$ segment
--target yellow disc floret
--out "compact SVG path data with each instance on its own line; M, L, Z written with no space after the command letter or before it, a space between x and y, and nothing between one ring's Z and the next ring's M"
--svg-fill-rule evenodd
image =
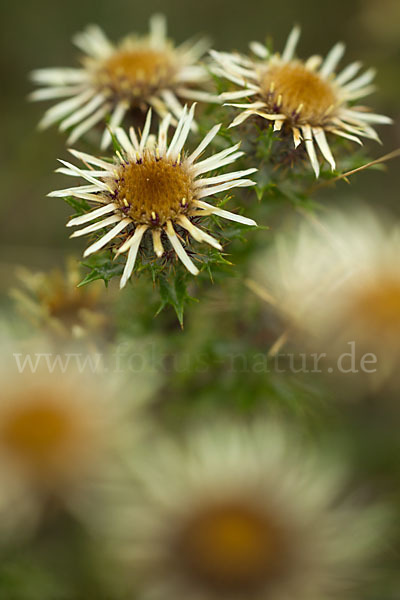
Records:
M260 588L268 577L274 575L281 567L286 551L282 533L277 525L265 515L263 511L239 501L219 504L208 508L191 518L182 532L179 542L182 559L192 576L203 581L209 587L225 591L229 588L236 592L239 590L251 593Z
M193 178L184 166L178 161L173 161L166 158L159 158L151 153L146 153L143 159L121 166L116 186L116 200L122 211L136 223L157 226L163 226L168 220L174 220L180 215L186 212L193 199Z
M161 52L150 48L140 48L131 50L120 50L107 59L98 71L97 76L102 89L106 94L131 99L147 98L170 84L175 74L176 66L170 53L166 51Z
M366 328L371 330L377 335L393 337L394 340L398 341L400 334L400 279L396 277L385 276L372 282L358 290L353 300L351 315L352 315L352 321L356 320Z
M331 83L299 62L294 61L289 63L279 63L269 66L261 76L261 86L264 98L268 103L270 109L283 114L289 119L313 126L322 126L330 113L337 103L335 91Z

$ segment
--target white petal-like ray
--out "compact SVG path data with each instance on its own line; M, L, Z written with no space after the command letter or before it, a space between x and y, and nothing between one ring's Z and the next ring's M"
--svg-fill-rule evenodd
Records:
M41 69L34 70L31 74L31 79L35 82L39 84L53 86L60 86L86 82L88 79L88 74L85 69L65 68L47 68Z
M127 106L125 102L119 102L115 108L111 116L109 124L109 128L104 130L100 146L102 150L106 149L110 145L112 138L109 129L112 131L120 125L123 120L125 115L127 111Z
M290 33L285 46L284 50L282 54L282 61L288 61L292 60L301 32L300 27L295 26Z
M144 234L148 226L142 225L137 227L132 237L128 240L129 244L129 251L127 259L121 279L120 284L120 289L124 288L128 280L132 274L135 264L140 244L142 240ZM124 251L121 246L118 252L126 251L127 247ZM124 244L125 247L128 244Z
M159 229L153 229L152 232L153 248L156 255L159 259L164 253L164 250L161 239L161 230Z
M162 90L161 95L166 104L173 114L179 119L182 115L184 108L173 93L169 90Z
M231 128L239 125L249 118L250 117L255 114L254 111L250 110L246 110L241 113L238 114L229 126L229 128Z
M320 67L320 66L323 61L322 57L319 55L312 55L306 60L305 65L306 68L311 71L315 71L316 69Z
M222 160L220 159L216 159L206 164L200 163L198 165L202 164L202 166L198 168L196 164L196 168L195 175L197 176L202 174L213 170L218 169L231 163L236 161L240 157L244 155L244 152L240 151L231 154Z
M295 127L292 128L293 135L294 147L297 148L300 144L302 140L302 137L299 129Z
M180 51L184 53L187 57L190 62L197 62L204 54L210 47L210 39L202 37L204 38L194 39L182 43L179 47Z
M143 153L144 149L145 149L149 134L150 130L152 116L152 112L151 108L150 108L147 113L146 119L139 147L139 153Z
M327 161L330 165L332 170L334 170L336 166L335 160L333 156L328 143L324 132L322 128L313 127L312 131L315 139L322 154Z
M330 131L336 135L348 139L361 145L363 145L361 140L355 136L354 136L343 131L338 129L332 128L328 130Z
M346 97L347 101L353 101L367 96L375 92L376 90L376 86L374 85L369 85L362 88L358 88L355 90L346 92Z
M278 120L278 119L274 121L273 131L280 131L282 128L284 121L285 120Z
M130 159L133 159L135 155L135 150L125 131L125 130L118 126L115 130L115 134L118 141Z
M153 48L162 48L165 42L167 34L167 25L165 16L161 14L154 14L150 19L150 38L151 44Z
M202 198L212 196L220 192L228 190L237 187L247 187L257 184L254 181L246 179L240 179L238 180L230 181L226 183L217 186L213 186L210 188L204 188L200 190L197 194L197 198Z
M130 127L129 132L129 136L133 146L138 153L139 151L139 147L140 147L138 139L135 131L133 127Z
M220 103L219 97L217 95L206 92L200 91L184 88L177 88L176 93L181 97L185 99L204 102L207 103Z
M391 118L384 115L375 114L370 112L357 111L353 110L344 110L343 113L346 116L355 119L359 121L363 121L380 124L392 124L393 120Z
M118 215L113 215L105 219L96 223L90 225L80 230L78 230L71 234L70 238L80 237L84 235L88 234L103 228L115 223L121 221L121 217Z
M104 118L108 111L108 106L103 106L90 117L84 121L78 126L73 130L66 143L72 144L75 142L90 129L96 124Z
M163 119L159 127L158 144L158 148L161 156L165 155L167 148L167 140L168 130L170 125L171 119L171 115L169 112Z
M196 104L193 104L184 122L179 135L174 145L171 144L171 147L169 148L168 155L172 160L177 159L177 158L181 152L190 130L193 121Z
M61 163L94 185L96 185L99 190L104 190L108 191L109 189L108 185L101 181L96 180L95 178L87 174L87 172L80 169L71 163L68 162L61 159L57 159Z
M260 58L265 59L267 58L269 54L268 50L264 45L257 41L252 41L254 42L250 42L249 46L253 53Z
M365 86L372 82L376 74L375 69L369 69L363 73L349 83L344 86L344 89L348 92Z
M221 124L218 124L213 127L193 152L186 160L186 164L191 164L198 158L211 142L215 137L221 128Z
M99 59L108 57L114 50L114 48L102 31L97 25L89 25L84 31L79 33L74 36L73 41L75 45L86 53L94 58Z
M246 86L250 87L250 83L242 78L244 77L239 77L234 74L230 71L226 70L226 65L225 68L213 67L213 73L218 76L223 77L236 84L240 86ZM218 56L216 52L216 55L212 54L212 55L218 61ZM220 64L224 66L223 63Z
M317 158L313 141L311 128L309 125L305 125L300 129L302 129L303 137L308 155L312 166L314 171L317 178L319 177L320 168L319 163Z
M237 108L252 109L256 110L265 107L265 102L261 101L255 101L257 102L249 103L227 103L224 105Z
M73 171L67 168L58 168L55 172L64 174L75 177L83 177L83 173L92 176L90 177L99 178L112 177L116 174L115 170L111 171L103 171L87 170Z
M196 205L201 208L205 209L205 214L214 214L223 218L250 226L257 226L257 224L254 220L219 208L209 204L201 200L196 201Z
M228 181L232 181L241 177L257 172L257 168L250 168L250 169L238 171L230 172L214 177L207 177L196 181L195 184L196 187L204 187L225 182Z
M178 257L191 274L198 275L199 271L190 258L184 249L176 233L173 228L171 221L168 221L166 231L167 236Z
M76 217L72 219L67 223L67 227L76 226L89 222L97 218L114 211L117 207L115 204L111 203L99 208L94 210L86 214Z
M258 92L257 90L253 90L249 88L245 88L247 89L230 92L226 92L221 94L220 97L222 101L236 100L239 99L245 98L256 95Z
M57 104L46 111L38 126L41 129L45 129L59 120L89 100L93 96L95 92L89 89L84 91L79 95Z
M52 87L44 88L36 90L29 94L28 99L32 101L40 101L70 96L75 96L81 92L83 92L86 88L80 85L78 86Z
M110 241L115 237L125 228L131 223L131 219L124 219L120 222L105 235L93 244L86 249L84 253L84 258L94 253L102 248Z
M186 216L182 215L177 220L178 223L189 232L196 241L201 242L205 241L205 242L219 250L222 250L222 246L216 239L206 232L195 226Z
M344 44L342 42L338 42L330 51L326 57L319 72L320 76L324 77L328 77L334 70L344 54L345 48Z
M201 81L208 79L208 74L205 68L201 65L189 65L183 67L180 71L179 76L179 80L184 83L186 82Z
M114 166L112 162L107 162L98 158L83 152L78 151L74 149L67 149L71 154L83 162L99 166L106 171Z
M187 105L184 106L183 112L180 118L174 134L172 139L168 147L167 153L167 157L170 157L171 155L174 151L175 146L178 140L186 119L187 117Z
M100 105L104 104L104 96L101 94L97 94L84 106L79 110L73 113L68 117L61 122L60 127L60 131L64 131L70 127L78 123L88 116L92 114Z
M240 148L241 143L240 142L223 150L199 162L194 165L194 170L197 174L197 172L202 171L203 167L208 167L209 163L210 164L218 163L218 161L223 159L227 156L236 152Z
M346 83L352 79L358 72L362 65L361 61L356 61L351 63L346 67L341 72L335 79L335 83L338 85L342 85Z
M95 185L89 185L72 187L53 191L48 194L49 197L60 197L75 196L79 198L83 198L82 194L88 195L93 193L91 192L98 192L99 188L97 184ZM94 195L89 196L97 199L98 197ZM101 201L100 197L98 201Z

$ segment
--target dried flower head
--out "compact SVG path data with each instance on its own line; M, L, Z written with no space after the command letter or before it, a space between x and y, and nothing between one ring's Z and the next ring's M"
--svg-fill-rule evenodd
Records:
M144 113L152 106L161 118L170 112L174 115L171 123L175 125L184 110L180 100L193 100L216 101L215 97L203 90L209 78L206 69L197 62L208 47L207 41L202 39L175 47L166 37L166 25L164 16L154 15L150 21L150 34L142 37L131 35L114 46L99 27L93 25L74 37L74 42L85 54L81 68L50 68L33 71L33 80L42 87L30 95L33 100L68 98L48 110L39 125L44 128L60 121L61 130L72 129L68 142L73 143L97 124L104 121L107 114L111 114L110 127L118 127L128 112L136 109ZM112 140L109 131L105 130L100 147L106 148Z
M202 153L218 132L220 125L214 126L195 150L190 154L185 152L184 146L192 124L195 105L188 113L186 107L171 141L167 144L167 134L171 118L168 114L160 124L157 141L149 134L151 123L151 110L147 116L146 123L139 142L134 129L130 128L130 138L121 127L115 130L116 138L121 147L121 152L116 153L113 164L71 149L72 154L90 166L87 170L80 169L68 162L60 161L66 166L58 170L70 176L80 176L88 181L88 185L51 192L50 196L83 198L101 207L73 219L67 225L72 226L95 222L74 233L74 237L91 233L112 225L108 232L86 249L85 257L118 240L117 255L128 253L120 288L125 286L133 271L139 247L146 232L151 233L154 252L158 258L164 254L164 243L169 243L187 269L196 276L199 271L183 247L179 231L188 233L196 241L205 242L220 250L221 246L217 240L194 223L195 219L213 214L248 225L255 225L254 221L208 204L203 199L229 189L254 185L253 181L242 178L256 171L254 168L243 171L232 172L208 178L199 176L234 162L243 153L238 151L239 145L232 146L196 163ZM92 165L100 168L95 171Z
M66 270L55 269L50 272L32 272L24 268L18 269L18 277L23 287L13 289L11 293L16 302L17 307L20 313L37 327L46 330L55 338L70 339L81 339L90 336L105 335L110 324L109 319L105 311L107 304L104 285L100 282L95 282L90 286L77 287L83 278L78 261L71 257L66 260Z
M295 49L300 35L300 29L296 26L290 34L282 54L271 54L265 46L255 41L250 46L257 58L252 59L236 54L223 53L213 51L212 55L217 62L216 72L242 88L237 91L223 93L221 98L225 100L252 99L246 103L230 103L229 106L244 109L231 123L231 127L239 125L252 116L258 116L272 123L276 132L284 128L291 130L295 149L303 141L316 176L319 177L320 167L315 148L315 142L325 160L335 169L335 162L326 135L331 133L351 140L361 144L360 137L379 139L370 124L392 122L390 118L372 113L363 106L354 106L354 102L370 93L374 88L370 85L376 72L371 68L356 77L361 67L361 62L353 62L336 75L334 71L343 55L345 47L342 43L335 44L324 60L319 56L312 56L305 62L294 57Z

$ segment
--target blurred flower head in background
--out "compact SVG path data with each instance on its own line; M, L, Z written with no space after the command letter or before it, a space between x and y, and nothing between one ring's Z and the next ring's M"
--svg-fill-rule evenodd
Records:
M216 74L226 78L242 89L223 93L220 99L232 101L252 98L250 103L231 103L227 105L244 109L234 120L229 127L238 126L250 117L258 116L274 124L275 132L287 127L291 131L295 149L303 141L316 176L320 174L320 165L315 148L316 144L325 160L335 169L335 162L325 133L332 133L361 144L360 137L380 140L370 124L393 122L388 117L371 113L365 106L353 106L354 101L367 95L373 91L374 87L370 85L376 72L371 68L356 77L361 67L361 62L352 62L336 76L334 72L344 52L344 44L340 43L336 44L324 59L320 56L314 55L304 62L295 58L295 51L301 30L296 26L290 34L282 54L272 54L267 47L258 42L254 42L249 46L258 58L254 60L239 54L213 51L212 54L218 65L215 69Z
M43 87L30 95L32 100L67 98L48 110L39 125L44 128L61 121L60 130L72 129L67 143L73 143L100 122L104 122L107 114L111 113L110 124L112 128L119 126L129 111L145 112L152 106L162 119L169 111L173 116L171 123L175 126L183 111L181 100L201 100L214 103L217 98L203 90L209 79L207 71L198 61L208 48L208 40L201 39L186 42L177 48L166 38L166 21L162 15L154 15L150 21L150 32L148 36L130 35L117 45L113 45L99 27L92 25L73 39L75 43L86 55L82 60L83 66L79 68L50 68L35 70L32 75L33 81ZM111 143L111 134L105 129L100 147L105 148Z
M116 251L116 256L128 252L120 284L121 288L125 286L134 269L138 251L146 231L151 232L153 249L157 257L161 258L165 251L163 243L164 235L183 264L194 276L199 272L180 240L184 239L177 231L188 234L198 242L204 242L219 250L223 248L216 239L199 227L193 221L204 216L215 215L251 226L256 224L253 220L221 209L207 203L203 199L229 189L256 185L253 181L243 177L256 172L255 168L228 173L214 177L198 177L208 172L232 163L244 153L238 151L239 144L232 146L199 162L197 160L219 131L220 125L214 126L192 153L185 154L185 145L193 120L195 104L188 113L186 106L171 141L166 142L171 118L168 114L160 124L157 138L150 134L151 120L151 109L148 113L145 126L139 141L134 129L130 128L129 137L122 128L116 128L115 135L121 150L116 152L113 163L79 152L71 150L72 154L87 164L101 167L96 171L93 167L83 170L66 161L60 161L66 166L58 171L73 177L83 177L90 184L51 192L49 196L58 197L74 196L100 204L100 208L72 219L67 226L72 226L95 222L75 232L72 237L89 234L113 225L109 231L85 250L85 257L113 244L115 239L122 243Z
M400 355L400 267L398 258L400 251L400 232L399 227L365 209L353 210L352 214L332 213L322 221L311 218L313 224L305 223L295 235L278 235L274 246L256 260L254 268L254 278L271 297L272 304L295 330L302 340L312 344L323 344L326 350L334 354L343 352L349 342L355 342L360 352L374 353L378 358L380 375L384 376L393 371Z
M294 597L304 600L343 597L358 579L359 570L378 549L377 541L383 533L384 511L338 500L343 491L344 478L334 466L321 463L302 447L296 436L276 425L260 423L256 426L215 425L210 428L188 432L183 441L160 440L143 454L133 467L135 486L131 495L125 490L111 512L108 534L134 585L139 585L139 597L168 599L179 598L272 598L281 600Z
M62 339L103 338L111 328L109 312L110 304L110 291L106 292L103 282L94 282L89 286L77 287L84 277L78 262L73 256L66 259L65 270L55 269L47 273L43 272L32 272L24 268L20 268L17 274L21 286L12 289L11 294L15 301L19 313L37 328L47 332L56 339Z
M2 544L29 536L45 515L49 507L70 511L78 516L85 516L85 505L98 501L94 483L105 480L118 470L114 455L123 447L126 439L133 440L140 436L142 417L140 411L148 397L150 387L137 375L135 393L127 394L122 375L104 374L75 364L59 346L59 353L51 352L47 346L10 339L0 347L2 391L0 403L0 528Z

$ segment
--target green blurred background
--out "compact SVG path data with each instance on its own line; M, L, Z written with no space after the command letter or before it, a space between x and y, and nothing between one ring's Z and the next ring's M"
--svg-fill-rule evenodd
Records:
M38 133L36 126L48 103L28 103L26 98L30 90L29 73L33 68L59 66L75 66L79 53L70 42L73 34L91 22L99 23L114 41L130 31L147 32L149 16L156 11L167 14L170 34L178 43L198 33L209 34L216 48L246 50L248 41L272 35L276 49L282 49L288 32L294 23L301 23L303 34L298 50L301 56L317 53L326 53L337 40L344 40L348 46L344 62L357 59L376 67L378 91L367 100L375 112L391 115L397 123L394 127L379 127L384 146L369 144L370 154L376 157L400 146L399 104L400 94L400 0L341 0L334 2L322 2L318 0L282 0L278 2L254 0L149 0L145 2L121 0L69 0L65 2L42 0L17 2L2 0L0 24L2 49L0 53L2 135L0 169L2 188L0 229L1 233L0 288L3 294L13 282L15 266L21 264L36 268L60 264L66 251L80 252L84 242L68 240L65 222L70 210L61 200L46 198L47 192L63 186L62 177L54 174L57 157L66 157L65 138L54 129ZM397 160L387 165L389 176L373 170L354 177L351 186L340 183L333 192L342 203L354 197L365 199L379 207L386 204L397 209L400 164Z

